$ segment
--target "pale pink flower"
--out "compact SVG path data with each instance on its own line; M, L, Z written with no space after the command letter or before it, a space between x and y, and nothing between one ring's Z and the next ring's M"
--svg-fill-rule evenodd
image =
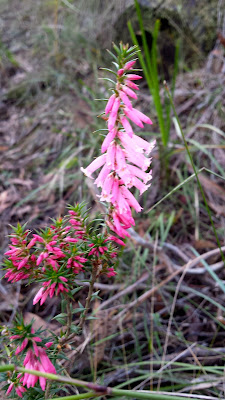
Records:
M114 241L118 244L124 246L125 246L125 243L120 239L115 236L111 235L106 239L105 238L105 242L108 241Z
M127 74L126 77L126 79L131 80L137 80L142 79L142 77L138 75L134 74Z
M105 164L106 159L106 155L104 154L97 158L85 169L81 167L81 171L87 176L90 178L92 178L92 173L99 168Z
M126 105L131 111L133 107L132 108L132 104L128 97L123 91L119 91L119 95L125 106Z
M142 121L147 124L153 124L149 117L148 117L144 114L138 110L134 108L133 109L133 114L134 114Z
M144 127L144 126L140 119L137 115L138 114L134 113L134 109L131 110L126 107L125 106L123 110L125 114L125 115L138 126L142 128Z
M114 170L115 169L115 165L116 149L116 145L114 141L112 141L107 150L106 157L106 162L107 166Z
M101 150L103 154L106 151L110 144L114 139L117 134L117 129L113 128L111 132L110 130L109 132L105 138L102 144Z
M142 208L138 202L132 194L125 186L121 186L121 191L124 196L126 199L129 205L134 208L137 212L139 212L143 209Z
M113 105L111 112L110 116L111 115L117 115L118 109L119 111L120 103L120 99L121 98L117 97L116 98Z
M129 122L125 116L121 116L120 119L121 123L123 126L127 134L131 137L133 136L133 130Z
M108 114L112 109L114 102L116 98L116 95L114 94L111 96L110 97L105 108L105 114Z
M111 167L106 164L105 164L101 171L100 171L99 175L95 181L95 183L97 186L98 187L102 187L104 183L105 180L110 173L111 171Z
M124 85L122 85L122 88L123 92L130 96L132 98L137 99L137 96L135 92L128 87ZM137 86L134 84L133 84L133 85Z
M114 113L114 115L111 111L109 118L108 119L108 128L110 132L114 127L118 116L117 113Z
M124 83L126 86L127 88L127 86L133 89L138 90L139 90L139 87L133 82L127 79L125 79Z

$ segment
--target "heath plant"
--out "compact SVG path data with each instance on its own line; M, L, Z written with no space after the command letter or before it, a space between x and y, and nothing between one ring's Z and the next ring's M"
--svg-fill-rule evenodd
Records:
M134 68L137 50L136 46L130 47L121 43L119 47L114 45L115 54L111 53L115 70L108 70L115 79L106 78L112 85L102 118L107 122L107 133L102 144L101 155L92 161L90 165L81 169L86 176L94 180L95 185L100 189L99 201L105 202L106 212L102 221L90 221L84 204L69 205L67 215L52 221L49 227L34 233L19 224L14 228L10 238L11 243L4 259L5 279L12 283L21 282L27 285L38 284L37 291L33 298L33 305L38 303L42 306L49 298L61 298L62 312L55 317L62 326L59 334L33 329L33 322L25 324L22 315L17 316L12 326L8 325L2 327L1 332L2 347L5 351L1 358L9 360L9 365L1 365L0 370L6 383L5 387L6 393L10 398L22 398L31 400L56 397L62 388L58 383L50 384L49 379L65 382L65 375L59 362L66 350L74 345L73 336L81 334L85 322L89 317L90 303L98 295L94 291L94 284L101 275L108 277L114 276L120 247L125 245L125 239L130 237L129 228L135 225L133 210L139 212L143 209L132 192L132 188L136 188L141 194L149 188L152 177L150 168L151 162L150 154L156 142L149 143L135 134L133 130L135 125L141 128L146 124L152 124L150 118L133 106L132 101L137 99L138 87L137 82L142 78ZM74 309L72 305L74 296L80 289L77 277L89 283L89 289L85 304L79 303L79 308ZM85 386L92 390L89 397L102 393L100 386L89 383ZM74 313L78 316L76 325L73 321ZM93 178L93 174L100 169L99 175ZM61 378L56 374L63 373Z

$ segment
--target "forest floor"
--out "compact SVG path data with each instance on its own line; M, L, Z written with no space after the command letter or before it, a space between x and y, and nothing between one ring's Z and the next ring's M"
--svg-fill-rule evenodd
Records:
M143 213L136 217L136 227L119 262L117 277L97 282L96 287L102 299L101 306L97 299L94 305L98 322L87 323L85 337L77 339L77 353L72 376L92 381L96 378L103 384L122 388L153 389L160 388L165 391L206 395L212 398L225 398L223 371L225 356L225 274L224 265L208 214L194 177L190 178L193 173L179 130L171 113L171 128L169 144L164 153L168 160L168 171L164 171L158 146L153 153L153 179L151 188L142 198ZM67 42L56 28L55 13L51 24L44 8L35 6L32 12L28 1L16 1L0 3L2 32L0 44L0 215L1 221L0 242L2 257L7 248L11 225L27 223L27 227L32 230L45 227L50 219L66 213L66 205L84 201L91 207L91 217L101 210L94 189L79 170L81 166L87 166L90 160L100 152L101 136L94 132L104 126L104 121L98 117L102 110L102 104L94 99L107 96L107 89L98 78L106 75L99 68L104 61L101 53L84 42L78 53L73 53L72 38ZM203 169L199 176L224 255L225 253L225 74L206 63L199 70L178 73L174 95L175 106L197 169ZM33 292L37 289L20 283L10 284L4 278L0 282L0 325L11 323L16 312L22 312L26 321L35 318L35 324L57 332L59 326L53 319L57 311L58 301L51 299L44 306L32 305ZM140 86L140 97L136 105L149 115L154 122L153 131L139 132L148 140L155 138L160 142L160 135L152 98L144 81ZM84 287L74 298L74 308L78 300L84 303L88 288ZM154 205L168 195L159 205Z

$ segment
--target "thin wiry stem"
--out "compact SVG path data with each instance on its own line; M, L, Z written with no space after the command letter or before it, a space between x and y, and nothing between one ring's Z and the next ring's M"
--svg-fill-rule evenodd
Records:
M78 325L81 330L82 330L84 324L87 316L88 311L90 307L91 298L93 293L94 287L94 285L96 281L98 272L99 262L98 260L96 263L93 263L93 267L92 272L91 279L88 292L88 295L86 299L85 305L85 309L83 313L81 314L80 321Z

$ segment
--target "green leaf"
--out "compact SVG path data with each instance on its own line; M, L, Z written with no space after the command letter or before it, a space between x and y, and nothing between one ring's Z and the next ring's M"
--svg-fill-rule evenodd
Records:
M74 314L82 312L84 309L82 308L75 308L74 310L73 308L72 314Z
M91 301L92 301L96 299L100 299L101 301L101 297L98 296L98 295L100 291L99 289L98 291L94 292L91 296Z
M58 318L62 318L67 317L67 314L65 313L61 313L52 318L54 321L54 319L57 320Z
M71 290L72 295L73 295L78 292L83 288L81 287L77 287Z

